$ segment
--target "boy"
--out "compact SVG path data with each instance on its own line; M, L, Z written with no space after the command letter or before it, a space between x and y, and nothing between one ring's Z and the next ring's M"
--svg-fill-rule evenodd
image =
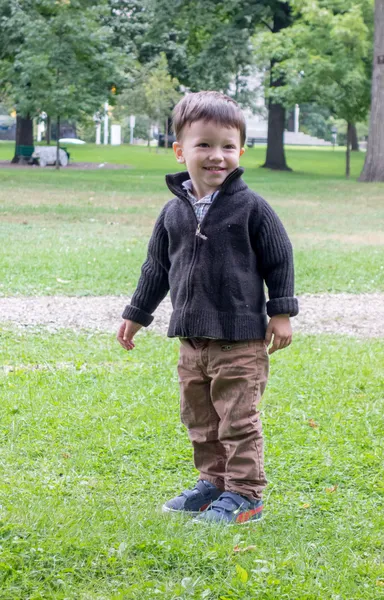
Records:
M173 148L176 160L189 170L165 177L167 184L174 196L164 207L155 225L137 288L123 314L124 322L118 331L118 341L128 351L134 347L133 339L139 328L150 325L154 311L170 289L173 310L168 331L168 337L180 337L181 344L178 368L181 397L181 417L193 445L195 465L200 474L197 485L163 504L163 511L191 514L200 522L242 523L258 520L262 514L262 493L266 483L263 465L263 441L258 406L267 382L269 363L267 346L274 340L268 354L288 346L292 338L290 318L298 313L297 299L293 297L293 270L292 247L280 220L268 204L244 183L239 163L246 137L244 116L236 102L217 91L186 94L174 109L173 122L176 139ZM265 302L264 281L268 287L269 301ZM270 318L268 326L266 312Z

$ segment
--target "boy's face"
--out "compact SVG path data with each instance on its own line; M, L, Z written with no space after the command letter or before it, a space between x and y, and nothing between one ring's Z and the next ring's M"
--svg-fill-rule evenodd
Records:
M173 144L173 149L178 163L185 163L192 181L195 194L200 198L212 193L218 189L229 174L239 166L239 160L244 151L241 146L239 130L232 127L228 128L209 121L200 120L184 127L181 134L181 139Z

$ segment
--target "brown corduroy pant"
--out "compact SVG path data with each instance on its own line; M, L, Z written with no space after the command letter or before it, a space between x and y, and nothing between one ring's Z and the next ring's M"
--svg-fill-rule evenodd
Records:
M258 406L267 383L269 368L269 357L263 340L255 340L234 342L223 340L213 340L201 338L181 339L180 356L178 370L181 395L181 420L187 428L189 437L193 445L195 466L200 473L200 478L209 481L221 489L238 493L254 499L260 499L267 482L264 471L262 428Z

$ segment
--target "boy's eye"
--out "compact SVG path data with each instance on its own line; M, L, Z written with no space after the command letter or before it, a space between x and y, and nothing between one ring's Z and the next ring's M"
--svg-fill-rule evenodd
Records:
M207 143L201 143L197 145L200 147L207 147L210 145Z
M225 149L235 149L235 146L233 144L229 144L225 146Z

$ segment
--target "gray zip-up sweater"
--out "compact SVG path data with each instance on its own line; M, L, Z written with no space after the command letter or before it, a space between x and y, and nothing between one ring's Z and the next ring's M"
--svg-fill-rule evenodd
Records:
M149 243L147 258L143 265L139 282L130 304L125 309L122 316L147 327L153 320L152 314L170 289L173 309L168 332L168 337L205 337L230 340L264 339L268 315L287 314L294 316L298 314L298 303L294 295L294 273L291 243L279 218L266 201L248 188L241 176L244 170L240 167L227 176L200 226L182 183L189 178L188 171L166 176L167 185L175 197L165 205L156 223ZM269 301L265 300L264 281L268 287Z

